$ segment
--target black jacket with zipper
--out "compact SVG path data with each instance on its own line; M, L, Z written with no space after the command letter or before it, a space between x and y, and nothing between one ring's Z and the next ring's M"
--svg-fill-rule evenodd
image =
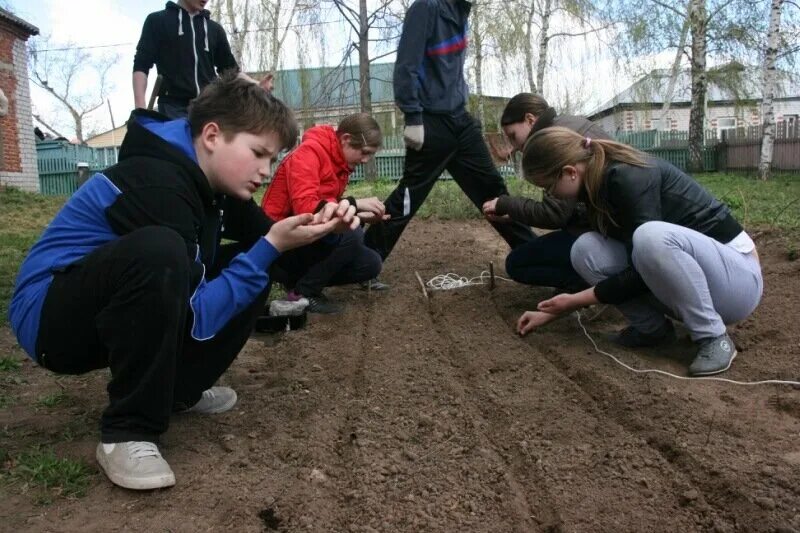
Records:
M210 18L209 10L204 10L192 16L184 9L170 0L164 10L152 13L146 18L136 50L133 71L147 74L154 64L163 79L158 95L165 101L184 105L197 96L204 87L217 77L217 73L231 69L238 71L239 67L233 55L224 28Z
M614 223L610 223L607 230L608 236L625 244L630 257L633 249L633 236L636 229L647 222L662 221L689 228L725 244L734 239L743 229L728 208L692 178L666 161L656 158L648 158L646 168L617 162L610 163L604 172L602 185L598 195L600 203L606 206ZM625 270L606 279L595 285L595 294L600 302L612 304L622 303L650 290L632 265Z
M463 74L467 43L467 22L472 3L464 0L416 0L409 8L406 14L398 47L393 79L396 105L404 112L406 125L422 125L422 113L457 114L464 111L468 95L468 88Z

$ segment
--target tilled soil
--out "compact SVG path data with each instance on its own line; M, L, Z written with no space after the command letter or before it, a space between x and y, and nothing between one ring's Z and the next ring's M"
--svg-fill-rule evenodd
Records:
M347 311L339 316L313 317L305 329L278 335L254 336L222 381L238 390L240 401L231 412L213 417L176 416L161 448L179 480L175 488L141 494L114 487L98 472L85 498L57 498L51 505L40 505L19 481L0 486L0 527L12 531L340 531L351 532L720 531L800 531L800 390L789 386L741 386L632 373L595 351L573 316L522 339L512 332L518 315L552 292L501 281L493 292L482 286L433 293L427 301L413 272L427 279L447 271L475 277L493 260L500 275L506 247L483 222L415 221L388 262L382 278L393 285L388 293L368 293L348 287L329 291L332 296L347 301ZM105 372L74 378L53 376L27 362L5 389L15 402L0 411L0 446L10 458L34 445L53 446L57 454L94 463L95 423L104 405ZM800 379L800 333L796 326L800 295L800 261L789 261L779 234L759 237L766 287L762 304L751 318L731 329L740 354L726 377L737 380ZM584 312L584 324L601 347L635 368L657 368L683 375L694 351L684 332L677 344L655 350L630 351L614 347L602 338L623 324L612 308L593 320L595 309ZM37 397L64 389L69 401L53 408L35 407ZM5 353L12 349L10 332L1 333Z

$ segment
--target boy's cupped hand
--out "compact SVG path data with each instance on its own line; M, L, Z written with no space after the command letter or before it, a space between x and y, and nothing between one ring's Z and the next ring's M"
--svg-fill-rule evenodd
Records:
M304 214L288 217L274 224L265 237L278 251L282 252L310 244L330 233L347 231L354 229L360 225L360 220L355 214L355 208L347 205L342 216L338 216L338 207L333 212L333 216L327 217L321 211L315 215L309 214Z

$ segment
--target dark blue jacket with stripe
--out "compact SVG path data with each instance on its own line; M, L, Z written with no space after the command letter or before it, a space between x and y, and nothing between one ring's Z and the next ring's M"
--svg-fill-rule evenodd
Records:
M472 4L464 0L416 0L407 12L398 49L394 73L394 91L396 104L404 112L406 125L422 125L422 112L445 114L454 114L463 111L468 95L468 89L464 76L464 64L466 55L468 18Z
M54 274L79 261L99 247L139 228L154 225L169 227L182 236L186 244L186 252L192 263L191 295L187 305L191 311L191 337L202 341L213 337L230 319L252 303L268 284L268 269L280 253L262 237L273 224L252 200L244 201L224 197L214 192L198 163L187 121L183 119L168 121L160 114L138 109L131 116L119 156L119 163L90 178L67 202L32 248L20 268L9 312L10 322L20 344L35 361L38 357L36 346L43 303ZM206 266L212 265L222 237L253 246L245 253L239 254L215 279L206 279Z

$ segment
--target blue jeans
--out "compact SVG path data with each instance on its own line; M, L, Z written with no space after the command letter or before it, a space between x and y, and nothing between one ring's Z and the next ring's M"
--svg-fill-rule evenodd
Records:
M570 258L571 248L578 237L564 230L558 230L537 237L533 240L518 246L512 250L506 259L506 271L512 279L518 282L529 285L553 287L561 289L579 290L589 287L573 268Z

